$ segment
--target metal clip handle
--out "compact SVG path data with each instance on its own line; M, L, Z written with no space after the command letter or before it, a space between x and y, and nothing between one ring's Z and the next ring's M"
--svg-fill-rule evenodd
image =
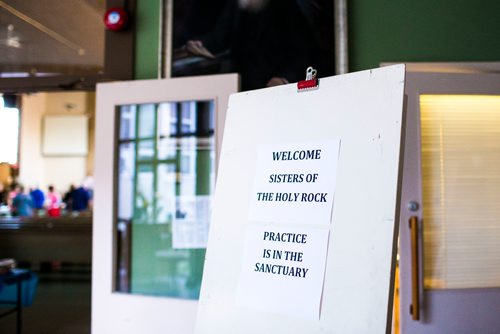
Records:
M311 66L309 66L306 71L306 80L311 80L315 79L317 74L317 70L315 69Z
M297 83L297 88L299 92L317 89L319 84L319 80L317 78L317 70L315 69L311 66L309 66L306 70L306 79Z

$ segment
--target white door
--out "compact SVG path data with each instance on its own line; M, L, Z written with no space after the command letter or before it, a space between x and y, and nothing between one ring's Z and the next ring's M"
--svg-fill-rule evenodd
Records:
M122 82L99 84L97 90L94 215L93 228L92 319L92 334L122 333L192 333L194 328L209 222L210 199L214 184L217 157L221 143L228 97L238 90L238 76L233 74L215 76Z
M401 273L400 300L401 334L422 333L500 333L500 318L497 313L500 308L500 76L495 74L410 73L406 76L407 118L400 233L400 265Z

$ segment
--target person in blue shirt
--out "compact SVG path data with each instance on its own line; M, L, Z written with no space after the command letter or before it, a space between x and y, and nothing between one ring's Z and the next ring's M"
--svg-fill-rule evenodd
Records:
M82 186L80 186L73 191L72 196L73 203L72 208L73 211L83 211L87 209L89 204L90 196L89 192Z
M30 195L33 205L33 209L34 209L36 213L43 208L45 200L45 196L42 190L40 190L37 186L36 188L30 190Z
M32 215L32 211L33 203L31 199L24 191L24 187L20 185L19 190L17 194L14 198L12 203L13 209L13 215L23 217L28 217Z

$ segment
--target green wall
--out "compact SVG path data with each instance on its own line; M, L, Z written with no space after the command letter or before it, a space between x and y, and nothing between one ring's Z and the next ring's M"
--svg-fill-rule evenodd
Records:
M160 0L137 0L135 23L136 34L135 57L135 79L150 79L157 78L158 69L159 35L160 28L159 24L160 14Z
M376 67L382 62L401 61L414 62L419 61L432 62L491 61L500 61L500 1L496 0L347 0L349 13L349 38L350 70L353 71ZM158 61L159 9L160 0L137 0L136 32L136 62L135 71L137 79L156 78Z
M380 62L402 61L409 62L423 61L428 62L500 61L500 0L376 0L348 0L349 20L349 33L350 71L361 70L378 66Z

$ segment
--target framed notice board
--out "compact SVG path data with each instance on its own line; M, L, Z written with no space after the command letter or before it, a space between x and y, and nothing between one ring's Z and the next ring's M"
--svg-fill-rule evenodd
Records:
M296 84L235 94L230 99L222 148L197 321L196 333L390 333L397 226L399 219L399 196L404 115L403 111L404 65L394 66L321 79L318 90L298 92Z

